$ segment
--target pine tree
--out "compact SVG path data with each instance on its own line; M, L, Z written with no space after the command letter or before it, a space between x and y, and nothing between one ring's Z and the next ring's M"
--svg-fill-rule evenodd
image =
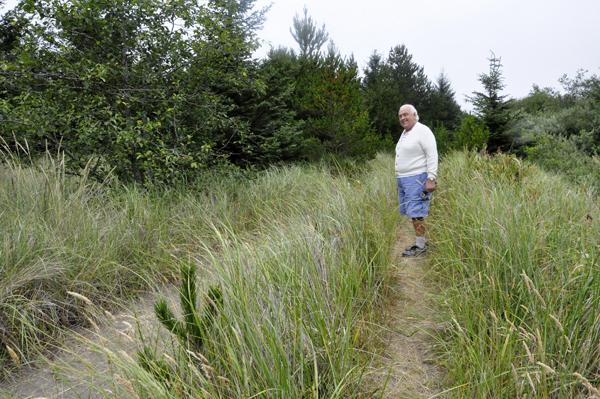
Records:
M329 34L326 32L324 23L321 29L317 29L316 23L308 16L308 12L305 6L303 10L304 16L301 20L300 16L296 13L293 20L293 26L290 31L294 39L298 44L300 48L300 56L303 58L313 58L320 50L322 46L326 43L329 38Z
M375 52L371 57L367 67L364 72L363 87L365 94L371 122L381 138L390 138L394 143L402 132L397 117L398 110L402 104L413 104L418 111L420 118L427 123L431 123L430 112L430 102L433 89L431 84L424 72L424 67L415 64L405 45L395 47L390 50L387 60L382 60L381 56Z
M451 131L454 131L459 129L461 125L460 119L462 112L455 98L455 93L451 86L451 82L447 75L442 71L436 80L432 94L430 111L433 127L440 126L442 125Z
M473 105L476 116L483 122L490 132L490 136L488 146L491 150L499 147L503 150L509 150L511 145L510 139L506 134L507 126L511 120L510 111L510 100L507 100L508 95L500 95L501 91L505 88L504 80L501 69L502 68L501 59L496 57L493 51L491 57L488 59L490 63L490 69L489 74L480 74L478 79L484 87L484 92L473 92L472 96L466 97Z

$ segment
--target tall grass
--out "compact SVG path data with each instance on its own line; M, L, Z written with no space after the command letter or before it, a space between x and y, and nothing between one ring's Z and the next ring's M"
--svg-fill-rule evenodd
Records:
M198 267L200 293L210 284L220 285L225 303L210 332L203 353L191 353L172 341L146 338L140 344L156 356L151 361L159 368L166 367L176 383L159 378L135 362L135 354L118 357L108 352L115 373L135 383L115 388L133 397L181 397L194 394L200 397L347 397L359 389L364 370L360 365L369 361L368 351L372 350L374 317L392 260L391 248L397 223L393 175L388 157L380 157L350 176L329 166L299 166L271 169L248 181L222 180L212 182L204 191L164 190L151 193L130 189L110 189L64 174L60 161L48 160L45 168L25 166L15 161L2 168L2 210L2 294L0 306L2 329L0 356L3 367L13 362L8 346L22 359L60 331L60 327L76 324L91 325L95 316L72 291L102 306L117 306L125 298L165 278L176 278L180 265L193 263Z
M102 307L114 307L161 276L173 274L169 251L175 240L166 222L170 216L165 198L144 196L134 191L121 190L116 194L99 185L87 181L84 174L78 177L66 175L63 160L55 157L48 157L35 165L18 158L15 154L3 153L5 162L0 169L0 340L0 366L6 366L11 363L7 347L24 360L29 357L31 351L56 337L62 328L89 324L90 314L81 301L66 292L80 293Z
M207 336L202 353L194 353L181 346L167 343L145 347L155 371L126 360L120 364L120 373L132 381L153 381L136 384L140 397L260 397L267 398L352 397L364 391L364 364L370 361L368 354L373 348L371 326L375 320L374 313L389 269L396 217L390 178L378 178L387 167L383 158L372 163L374 171L361 175L362 181L333 176L326 170L313 167L293 167L269 172L246 186L236 188L236 197L226 218L215 218L214 207L204 214L204 224L213 230L212 239L206 242L207 231L201 231L194 241L206 244L198 252L194 261L206 266L202 282L219 285L223 293L224 304L212 330ZM223 198L224 193L214 190L210 196ZM241 224L247 229L238 232Z
M432 219L436 221L432 234L436 239L435 268L445 289L440 300L454 324L451 337L444 344L445 361L455 388L456 397L539 398L581 398L597 395L600 353L600 275L598 265L600 234L600 210L596 195L586 188L522 165L520 160L501 155L455 153L447 157L441 169L440 188L432 210Z

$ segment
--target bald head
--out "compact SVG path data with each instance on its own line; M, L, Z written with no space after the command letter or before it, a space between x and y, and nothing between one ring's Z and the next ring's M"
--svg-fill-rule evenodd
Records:
M405 131L410 131L416 124L419 118L415 107L409 104L401 106L398 114L399 120L401 124Z

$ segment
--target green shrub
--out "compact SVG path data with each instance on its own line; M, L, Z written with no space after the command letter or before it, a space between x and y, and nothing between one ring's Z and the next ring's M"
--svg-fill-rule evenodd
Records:
M463 120L460 130L456 132L454 136L455 140L455 148L460 149L465 148L469 150L476 148L482 149L490 137L490 130L483 124L478 124L474 116L467 114Z
M434 134L436 141L438 153L441 155L445 155L447 153L453 148L453 144L452 139L453 141L452 133L447 129L445 127L443 123L438 123L432 130Z
M596 157L592 157L578 149L577 142L582 138L577 138L573 137L569 139L561 136L554 136L549 134L541 133L531 137L534 139L534 145L526 147L526 152L528 159L549 171L561 174L576 184L584 184L588 187L593 187L597 192L600 191L600 165Z

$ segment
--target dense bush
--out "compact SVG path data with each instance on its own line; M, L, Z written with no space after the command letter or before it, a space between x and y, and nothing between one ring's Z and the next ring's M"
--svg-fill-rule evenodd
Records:
M592 156L578 148L577 141L582 136L575 136L569 139L564 137L541 133L541 134L533 136L534 145L526 147L526 153L529 159L546 169L563 175L576 184L584 184L588 187L594 187L596 192L600 192L600 163L596 156Z
M78 173L87 166L91 177L102 180L110 171L122 180L141 183L186 181L201 170L220 163L252 138L247 123L238 119L234 113L237 106L231 94L260 90L260 83L252 68L251 53L255 46L253 31L248 28L248 22L254 14L242 4L232 8L213 1L201 5L189 0L117 1L78 0L66 3L54 0L37 4L32 1L23 2L20 12L30 20L27 28L0 71L0 88L5 94L0 101L4 121L0 126L0 135L10 139L14 133L21 142L25 139L36 149L48 147L51 151L64 150L68 169Z
M470 115L466 115L463 120L460 130L455 133L455 148L465 148L469 149L478 148L482 148L485 146L490 135L489 129L483 124L478 124L475 119L475 118Z

